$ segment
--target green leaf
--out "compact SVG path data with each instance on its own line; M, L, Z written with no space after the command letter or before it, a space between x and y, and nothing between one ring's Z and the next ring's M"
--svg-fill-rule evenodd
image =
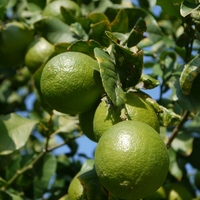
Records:
M2 192L2 195L0 193L0 198L2 196L2 199L11 200L23 200L23 198L19 196L21 195L19 194L15 194L9 191L4 191L6 192Z
M24 146L28 139L33 129L37 122L35 120L31 120L20 116L20 115L13 113L3 116L0 117L0 128L1 132L0 137L0 154L2 155L9 154L18 149L19 149Z
M121 9L117 14L117 15L113 21L112 21L110 25L111 25L112 32L116 32L125 33L128 31L128 22L129 20L125 10L123 9Z
M93 12L87 16L90 22L90 24L95 24L102 21L108 21L109 23L109 20L107 16L103 13L97 12Z
M181 108L185 110L191 111L192 112L197 113L200 107L200 103L199 99L200 99L199 87L192 87L191 91L189 95L184 95L180 87L180 84L178 80L175 82L174 93L173 100L177 101ZM194 82L193 85L196 85L196 80L197 82L197 86L199 85L198 81L200 80L200 75L198 75L198 76Z
M165 106L160 105L153 99L149 97L145 99L147 103L149 103L155 110L158 114L160 118L162 121L163 126L174 126L181 122L181 116L177 114L171 110L164 107Z
M200 72L200 54L197 54L190 62L185 65L183 70L181 74L180 81L180 83L181 89L184 95L189 95L194 81L196 77L197 77Z
M136 86L137 89L152 89L158 86L160 83L157 79L155 79L152 77L146 74L142 74L142 75L139 82Z
M127 42L127 46L130 47L137 45L144 37L144 35L143 35L146 30L147 29L146 24L144 20L140 18L135 25L131 31L128 37Z
M82 27L80 23L76 22L72 24L71 23L70 30L74 35L73 37L76 37L76 39L88 40L88 36L84 29Z
M94 51L95 56L99 64L101 79L102 77L102 82L105 90L108 96L111 100L114 105L119 106L124 104L125 102L125 94L121 86L120 80L116 71L114 62L109 55L109 54L102 50L98 48L95 48Z
M184 2L182 3L180 8L180 12L183 17L185 17L190 14L194 11L198 9L200 7L200 3L193 3L189 1L185 0L186 1L182 1Z
M58 126L59 128L53 133L55 134L60 132L64 133L68 133L68 134L73 132L79 129L78 123L78 119L77 116L73 116L61 114L62 115L58 116Z
M190 134L185 130L186 131L181 132L173 141L171 146L175 151L184 156L189 156L191 154L192 150L193 139L194 139L192 135Z
M93 39L100 43L103 46L107 46L105 47L109 46L110 42L110 41L105 34L106 31L110 31L111 30L110 23L108 20L104 20L97 23L93 24L91 24L90 39Z
M69 46L67 50L69 51L73 51L80 52L84 53L94 58L95 58L94 53L94 48L96 47L101 48L101 45L97 42L94 40L84 41L78 40L80 41L77 41L73 43ZM98 69L94 69L97 70L99 71L99 67Z
M107 196L103 188L100 183L94 167L94 161L92 160L86 160L86 162L84 163L82 168L80 172L79 173L78 179L79 179L85 190L87 196L87 200L102 200L107 199Z
M199 154L200 140L199 138L194 138L193 143L192 151L191 155L187 157L189 162L193 167L198 169L199 171L200 169L200 159L197 158L199 158Z
M76 41L76 38L74 38L74 34L71 32L70 27L70 26L66 24L62 21L57 18L53 17L45 17L43 18L35 23L34 22L34 27L37 32L51 43L56 44L54 43L68 42L68 43Z
M171 147L169 150L170 164L169 168L169 172L180 181L182 178L183 174L182 170L179 166L177 162L177 154Z
M115 59L116 67L118 75L119 74L123 89L124 88L131 87L136 85L140 79L141 75L142 75L143 65L143 51L135 47L130 50L129 48L125 48L124 46L120 44L119 38L117 38L118 34L113 33L109 32L106 32L107 36L112 40L113 44L113 52Z
M36 173L34 177L33 183L34 187L34 197L35 199L40 198L42 197L50 184L50 180L54 174L56 170L56 157L51 154L45 154L39 161L34 168Z
M61 6L60 9L62 15L67 25L68 24L69 25L76 22L76 18L71 10L65 7Z
M174 16L180 18L179 6L175 3L174 2L173 0L168 0L167 4L165 1L161 0L157 0L157 5L161 6L162 10L166 13L171 16Z
M2 0L0 6L0 20L2 20L6 11L6 7L9 1L10 0Z

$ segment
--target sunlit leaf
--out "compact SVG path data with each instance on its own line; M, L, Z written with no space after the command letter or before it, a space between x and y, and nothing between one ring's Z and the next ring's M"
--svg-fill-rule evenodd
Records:
M45 154L40 160L34 168L35 168L35 174L33 182L34 186L34 195L35 199L40 198L41 198L48 187L50 183L50 180L54 174L56 169L56 160L55 156L54 156L50 154Z
M1 132L0 137L0 154L2 155L11 153L16 150L24 146L28 139L35 125L36 125L37 121L25 118L20 116L20 115L13 113L3 116L0 117L0 128Z
M125 94L121 86L120 80L116 71L114 62L109 55L109 54L102 50L98 48L95 48L94 50L95 56L99 64L101 79L102 77L102 82L105 90L108 96L111 100L113 104L119 106L124 104L125 102Z
M181 5L180 12L183 17L185 17L190 14L194 11L198 9L200 6L200 4L198 3L193 3L189 1L185 0Z
M69 133L79 129L78 123L78 119L77 116L64 115L60 115L58 118L58 123L59 129L56 131L63 132Z

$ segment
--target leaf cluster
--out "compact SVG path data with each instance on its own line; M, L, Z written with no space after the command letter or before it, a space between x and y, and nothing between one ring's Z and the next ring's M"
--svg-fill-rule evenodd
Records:
M188 174L187 165L192 166L196 170L200 170L200 163L198 157L200 141L200 131L199 126L200 116L199 112L200 106L200 57L199 53L200 27L200 4L193 0L170 0L167 4L162 1L138 0L136 6L132 2L105 0L100 1L92 0L76 0L81 10L81 16L76 16L69 8L61 7L60 10L63 20L50 16L43 16L43 10L50 0L1 0L0 7L1 32L3 25L13 21L19 21L25 24L34 32L35 38L43 37L54 46L54 51L45 62L54 56L62 52L73 51L83 52L97 60L99 68L94 70L99 71L106 94L110 101L112 106L123 106L126 101L125 94L127 90L142 90L149 94L156 93L156 98L146 95L145 99L155 110L160 118L161 134L169 149L170 159L170 169L165 185L177 182L187 187L195 199L197 190L189 177L194 175ZM81 168L81 160L88 157L84 154L77 154L78 146L77 139L82 135L77 116L70 116L55 112L47 104L41 95L39 81L41 71L45 63L32 75L23 62L17 69L6 69L0 64L0 163L0 199L58 199L67 194L67 190L71 180ZM64 153L57 153L61 147L65 147ZM85 185L90 187L87 180Z

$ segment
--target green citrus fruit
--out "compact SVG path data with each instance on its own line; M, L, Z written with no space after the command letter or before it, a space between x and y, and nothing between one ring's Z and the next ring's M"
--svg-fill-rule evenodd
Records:
M169 164L169 156L164 142L154 129L143 122L130 120L117 123L108 129L101 137L97 145L95 153L95 169L102 185L112 194L120 198L125 199L137 200L148 196L155 192L164 182L168 172Z
M34 37L34 35L32 31L27 27L23 24L19 22L11 22L2 27L0 31L0 46L1 64L3 67L16 68L19 66L24 62L24 58L26 50L29 44L33 41Z
M44 66L42 65L43 66L39 67L33 75L34 87L34 91L37 97L37 101L42 105L43 109L44 109L48 112L51 113L52 111L52 107L49 106L49 105L44 98L41 91L40 82L43 69Z
M107 194L101 186L97 176L96 172L94 168L94 160L86 160L83 164L82 168L81 169L73 179L70 184L68 190L68 196L70 200L82 200L86 199L101 200L105 200L107 195Z
M195 173L194 181L195 185L198 189L199 191L200 189L200 171L197 171L196 175Z
M103 92L103 88L99 72L93 69L93 66L99 67L97 61L85 54L78 52L66 52L58 55L49 60L44 67L41 76L40 84L42 93L44 97L51 107L56 110L63 113L70 114L78 114L90 110L99 100Z
M81 13L79 5L73 1L69 0L55 0L57 1L53 1L46 5L42 13L43 16L50 16L58 18L63 21L64 21L63 15L62 15L61 11L61 7L63 7L69 9L73 12L76 17L81 15L79 14Z
M96 111L94 115L93 125L94 133L96 140L97 141L98 141L104 132L113 125L125 119L122 118L126 118L129 120L140 121L145 123L149 125L154 128L158 133L159 131L159 122L158 117L153 108L147 103L146 103L144 98L140 92L129 92L125 95L127 100L125 105L124 108L118 107L111 105L105 100L102 101L97 108Z
M80 171L73 179L70 184L68 190L68 196L70 200L80 200L84 199L85 195L86 195L83 187L78 177L79 177L80 173Z
M31 73L33 73L47 60L54 50L54 46L45 39L46 38L41 37L34 40L28 47L25 57L25 65L27 66Z

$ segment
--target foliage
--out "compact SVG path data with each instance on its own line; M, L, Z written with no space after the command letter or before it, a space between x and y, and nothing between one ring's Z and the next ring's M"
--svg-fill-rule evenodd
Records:
M199 112L200 106L200 54L199 50L200 38L200 3L195 0L171 0L167 2L160 0L155 1L146 0L130 1L98 0L73 0L80 6L81 14L77 16L68 8L61 7L62 20L51 16L43 16L43 10L50 0L0 0L0 52L5 52L1 49L3 30L6 24L15 21L22 23L33 32L35 39L42 37L54 46L54 51L41 66L42 67L48 59L62 52L71 51L83 52L96 59L99 64L99 70L104 88L111 104L122 106L126 100L124 92L128 90L142 90L153 96L154 91L159 91L156 98L147 97L146 101L151 104L159 115L162 135L169 149L170 159L170 166L168 176L163 186L175 183L179 183L187 187L193 198L197 198L198 190L194 185L193 179L194 174L187 170L189 165L196 170L200 170L199 148L200 144L200 116ZM78 145L76 139L83 135L79 123L78 116L72 116L56 112L47 105L41 95L38 81L41 67L35 74L31 74L24 62L8 68L1 62L2 58L0 53L0 169L0 199L11 199L15 200L28 199L65 199L70 182L79 171L81 167L81 157L88 158L85 154L80 154L76 160ZM67 146L70 152L66 153L56 154L54 150L58 149L62 146Z

